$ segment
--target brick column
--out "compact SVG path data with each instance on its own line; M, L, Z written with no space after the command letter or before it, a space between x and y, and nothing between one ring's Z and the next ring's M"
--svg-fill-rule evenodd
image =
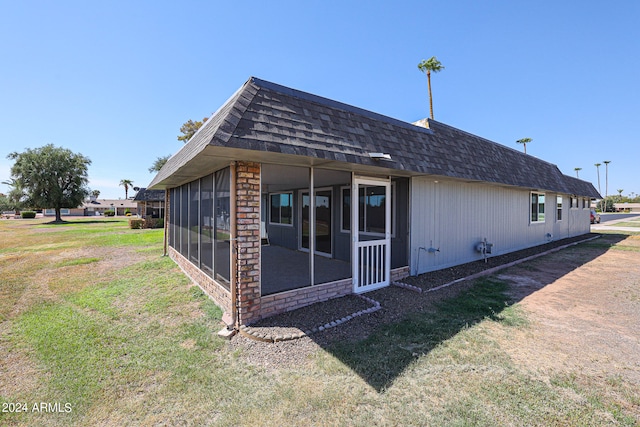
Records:
M260 183L261 163L239 161L236 165L236 217L237 229L236 233L237 241L237 295L238 319L239 325L246 325L261 318L260 264L260 247L261 243L260 226L260 198L261 194Z

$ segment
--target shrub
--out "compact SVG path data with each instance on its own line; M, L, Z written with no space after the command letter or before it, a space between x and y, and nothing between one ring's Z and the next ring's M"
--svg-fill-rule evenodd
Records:
M111 217L115 215L115 212L112 210L108 210L104 211L104 216L108 216Z
M147 218L143 221L145 221L145 228L163 228L164 226L164 219L162 218Z
M126 216L130 216L131 214L131 212L129 208L126 208L124 213L125 213Z
M34 211L22 211L21 213L21 217L24 219L31 218L35 218L36 216L36 212Z
M130 219L129 220L129 227L132 229L140 229L144 228L145 222L145 220L140 218L132 218Z

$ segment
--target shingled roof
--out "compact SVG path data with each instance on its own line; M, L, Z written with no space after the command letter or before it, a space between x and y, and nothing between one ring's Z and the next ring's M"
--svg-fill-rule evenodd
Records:
M148 187L158 189L176 186L198 177L196 171L208 169L217 162L236 160L264 161L287 164L318 164L321 160L324 167L352 170L379 170L405 176L430 175L558 192L596 198L601 197L591 183L570 177L561 173L557 166L510 148L433 120L427 120L425 128L345 104L255 78L250 78L200 129L178 153L171 157ZM386 153L391 155L391 161L380 161L370 158L369 153Z
M161 190L150 190L146 188L140 188L133 200L137 202L148 201L165 201L165 192Z

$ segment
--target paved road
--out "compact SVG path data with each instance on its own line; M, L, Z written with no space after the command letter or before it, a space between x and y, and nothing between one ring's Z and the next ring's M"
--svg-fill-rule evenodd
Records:
M606 214L601 214L601 223L605 223L615 221L628 221L630 217L631 218L635 218L640 216L638 213L604 213Z
M591 231L607 231L605 230L640 232L640 227L619 227L615 225L620 222L625 222L637 219L640 219L640 215L634 213L630 214L620 213L609 213L605 214L601 214L601 224L591 224Z

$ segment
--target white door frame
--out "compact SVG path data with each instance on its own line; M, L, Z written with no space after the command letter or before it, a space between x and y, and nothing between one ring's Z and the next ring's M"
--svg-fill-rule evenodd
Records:
M351 225L352 247L352 273L354 293L364 293L390 285L391 243L391 178L384 179L372 177L365 177L353 175L351 189ZM359 229L359 189L360 185L375 186L385 186L385 233L380 238L361 241Z

